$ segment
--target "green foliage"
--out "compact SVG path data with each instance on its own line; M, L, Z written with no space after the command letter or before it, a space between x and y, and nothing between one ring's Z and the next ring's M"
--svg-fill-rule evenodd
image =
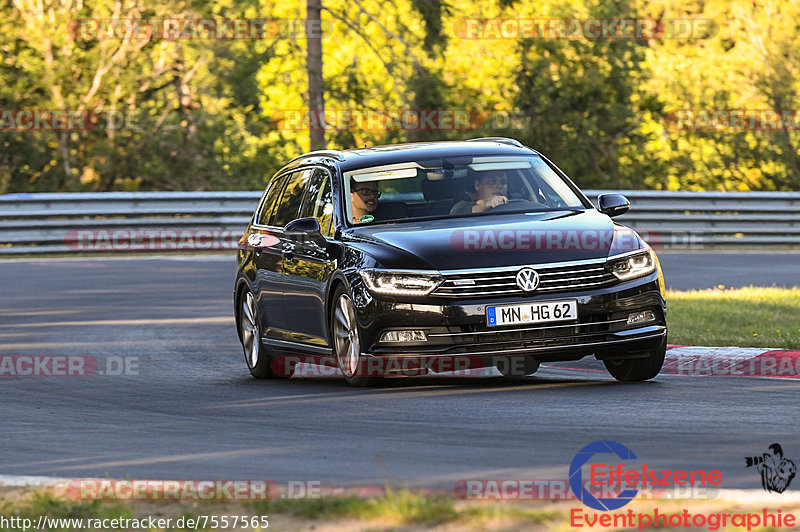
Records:
M327 520L344 517L350 517L359 515L368 503L363 499L353 495L346 496L328 496L316 498L290 499L275 499L250 502L249 504L257 515L289 514L308 519L320 519Z
M674 113L689 109L800 109L800 4L793 2L706 0L612 0L472 0L468 3L421 0L322 0L325 109L334 112L325 137L330 148L495 135L516 137L552 158L582 186L682 190L800 190L800 130L693 130L675 126ZM0 131L0 192L147 190L259 189L286 160L309 149L307 123L298 125L286 117L307 111L306 40L301 21L306 15L303 1L252 0L164 1L140 0L42 3L0 0L0 109L68 109L94 113L101 118L93 129L72 131ZM629 40L473 38L459 30L466 19L591 19L709 20L708 30L687 36ZM261 39L98 38L86 33L86 19L280 19L280 33ZM412 109L470 110L473 118L468 129L410 130L341 123L341 111L386 113ZM495 120L516 113L522 120Z
M515 101L533 119L532 127L522 135L522 139L554 159L566 173L575 177L581 186L600 188L635 188L642 176L635 174L641 169L620 163L632 144L638 148L648 139L638 132L643 119L642 98L636 92L645 77L645 44L631 40L535 40L521 42L518 82L520 89ZM601 2L588 8L588 18L606 19L620 16L638 18L634 9L619 2L614 6ZM566 10L557 16L569 16Z
M5 517L16 516L21 518L29 519L36 524L38 517L43 515L53 518L76 518L111 519L116 518L129 519L133 517L131 510L122 504L96 501L75 501L55 496L49 491L41 490L35 492L25 499L16 502L4 501L0 502L0 510Z
M434 48L447 42L447 35L444 31L443 22L444 15L449 11L448 6L443 0L411 0L413 7L422 17L426 30L426 32L423 43L425 50L432 56L435 52Z
M398 490L387 489L385 494L368 498L362 498L354 495L338 496L328 496L312 499L280 499L260 501L250 503L256 513L263 514L287 513L308 519L331 519L345 517L368 519L381 518L400 523L421 523L433 525L458 519L459 513L455 507L455 502L450 496L442 494L427 494L403 488Z

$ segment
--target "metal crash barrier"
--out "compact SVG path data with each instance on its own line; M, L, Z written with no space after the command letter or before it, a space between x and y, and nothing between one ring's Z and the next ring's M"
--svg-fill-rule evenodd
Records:
M173 192L26 194L0 195L0 255L87 252L154 252L182 250L234 250L261 195L260 191L237 192ZM686 192L585 190L594 203L598 194L609 192L621 193L631 200L631 211L615 219L636 230L655 248L692 250L727 249L800 248L800 192Z

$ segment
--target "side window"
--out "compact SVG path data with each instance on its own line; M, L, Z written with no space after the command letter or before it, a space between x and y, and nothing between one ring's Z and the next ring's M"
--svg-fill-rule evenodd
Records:
M330 177L328 173L321 169L317 169L309 183L305 200L300 214L300 218L311 217L316 218L319 222L322 234L326 236L332 236L333 228L333 201Z
M273 225L283 227L289 222L297 218L304 195L306 189L306 185L314 171L312 168L295 172L289 177L278 207L276 213Z
M286 175L284 175L272 180L270 187L267 193L260 212L256 222L261 225L270 225L271 218L281 194L283 187L286 182Z

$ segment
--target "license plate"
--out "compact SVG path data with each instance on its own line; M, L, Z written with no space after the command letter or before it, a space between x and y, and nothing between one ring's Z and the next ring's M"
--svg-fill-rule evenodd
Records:
M490 306L486 308L488 326L499 326L573 320L577 319L577 300L562 300L499 306Z

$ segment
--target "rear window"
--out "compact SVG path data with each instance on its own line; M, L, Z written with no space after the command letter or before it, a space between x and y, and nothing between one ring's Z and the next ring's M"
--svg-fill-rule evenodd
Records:
M307 183L314 171L313 169L306 169L292 173L288 180L275 215L273 225L281 227L298 218L300 209L306 189Z
M266 196L264 200L256 222L261 225L270 225L273 213L281 194L283 187L286 182L286 175L274 179L269 186Z

